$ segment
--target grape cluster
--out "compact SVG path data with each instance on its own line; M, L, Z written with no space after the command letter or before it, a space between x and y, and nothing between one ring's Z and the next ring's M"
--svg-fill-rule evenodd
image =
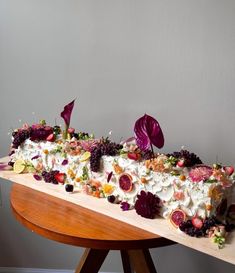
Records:
M98 144L91 149L90 166L92 171L97 172L100 170L100 162L101 158L103 155L114 156L118 154L120 149L122 149L123 146L119 144L114 143L107 139L102 139Z
M188 235L192 237L206 237L208 234L209 230L213 227L220 226L224 226L226 231L229 232L234 228L234 225L228 223L224 223L220 221L214 216L213 216L205 219L201 228L198 228L194 227L191 220L188 220L181 223L179 227L181 231L185 232Z
M30 128L28 129L19 129L18 131L14 131L12 134L13 138L12 147L16 149L27 139L30 138L32 131L32 129Z
M55 175L59 173L59 171L55 170L53 171L48 171L50 172L44 171L42 172L42 176L45 182L49 183L58 184L57 179L56 181Z
M184 166L187 167L191 167L197 164L202 164L202 162L200 158L197 155L186 150L182 150L179 152L174 152L171 154L166 155L169 157L172 156L180 160L184 160Z

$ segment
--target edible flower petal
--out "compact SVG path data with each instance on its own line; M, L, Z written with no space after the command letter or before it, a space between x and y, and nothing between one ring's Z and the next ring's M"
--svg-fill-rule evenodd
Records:
M67 128L69 128L70 120L72 112L74 105L75 100L74 100L68 104L64 107L64 109L61 113L61 117L63 118Z

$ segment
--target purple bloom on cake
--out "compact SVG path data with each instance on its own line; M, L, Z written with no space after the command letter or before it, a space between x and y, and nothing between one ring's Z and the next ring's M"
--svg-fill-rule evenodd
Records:
M42 156L38 155L35 155L37 156L34 156L30 159L32 160L37 159Z
M121 209L124 211L126 211L130 209L130 204L129 203L124 201L124 202L121 203Z
M137 196L137 199L134 207L137 213L143 217L152 219L157 215L159 214L162 203L160 198L150 192L146 192L142 190Z
M61 116L64 120L66 127L69 128L70 122L70 120L72 112L74 105L75 100L74 100L68 104L63 108L65 109L61 112Z
M68 164L68 160L66 159L64 159L61 164L63 165L67 165Z
M113 174L112 170L108 175L107 180L108 183L111 179L113 175Z
M11 170L12 168L9 164L4 162L0 162L0 171L7 170Z
M134 128L135 136L137 144L142 151L146 151L150 149L150 147L153 153L153 149L152 145L156 146L158 148L162 148L164 144L164 138L163 133L159 124L157 120L156 120L152 117L146 114L145 115L138 119L135 124Z
M39 181L43 179L42 178L40 175L35 174L32 176L36 179L35 180Z

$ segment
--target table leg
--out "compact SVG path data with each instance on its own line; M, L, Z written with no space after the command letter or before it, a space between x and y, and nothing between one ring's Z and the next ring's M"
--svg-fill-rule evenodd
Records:
M75 272L76 273L98 273L98 272L106 257L109 251L109 250L88 249L86 249L83 255Z
M121 250L121 254L123 269L124 271L122 272L127 273L132 273L134 272L131 267L130 260L129 256L128 251L124 250Z
M133 266L135 272L138 273L157 273L149 251L148 249L140 249L138 250L129 250L127 251L129 256L130 261Z

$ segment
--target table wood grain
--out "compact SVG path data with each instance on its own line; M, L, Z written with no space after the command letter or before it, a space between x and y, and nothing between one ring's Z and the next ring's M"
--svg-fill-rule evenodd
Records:
M12 209L15 216L21 223L29 229L49 239L72 245L89 248L98 249L133 249L150 248L168 245L174 243L157 235L133 226L96 212L49 195L29 188L18 184L13 184L10 199Z

